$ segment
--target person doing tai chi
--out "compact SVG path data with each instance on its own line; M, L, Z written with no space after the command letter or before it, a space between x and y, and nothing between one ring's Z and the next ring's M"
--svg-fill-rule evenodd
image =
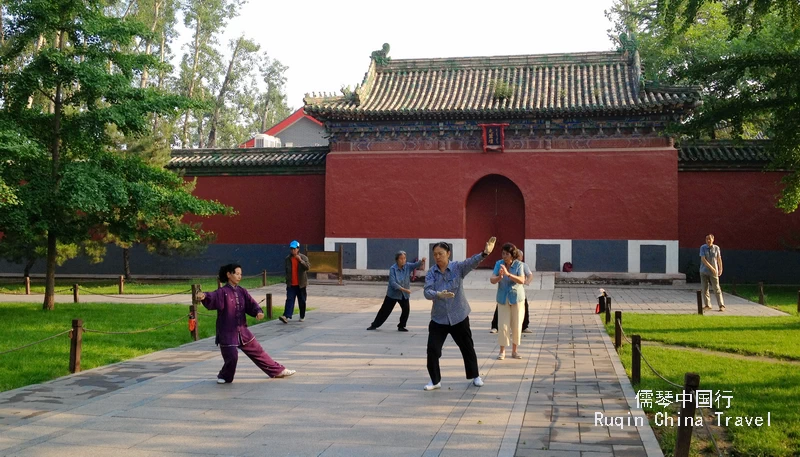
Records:
M227 283L222 287L210 293L198 292L197 297L207 309L217 311L215 343L219 346L223 359L223 366L217 377L217 383L224 384L233 382L238 360L238 350L240 349L263 371L271 378L280 378L295 375L295 370L288 369L272 359L262 347L247 326L246 314L261 320L264 316L263 310L247 291L238 285L242 278L242 270L240 265L234 263L221 266L218 277L221 283Z
M444 343L449 333L460 350L465 364L466 379L472 379L473 384L478 387L484 386L484 382L479 375L479 369L468 317L471 310L463 289L463 278L492 252L496 241L495 237L491 237L486 243L483 251L463 261L450 261L451 246L446 242L439 242L433 245L433 259L435 263L429 270L425 278L424 295L426 299L432 300L431 319L427 347L427 367L431 380L423 389L427 391L441 389L441 375L439 361Z
M370 327L366 330L375 330L383 324L392 312L395 304L399 302L401 309L401 314L398 326L398 331L404 332L408 331L406 327L410 311L410 276L417 268L424 268L426 258L424 257L418 262L407 263L407 256L405 251L400 250L395 255L396 264L392 265L389 271L389 282L387 292L382 305Z

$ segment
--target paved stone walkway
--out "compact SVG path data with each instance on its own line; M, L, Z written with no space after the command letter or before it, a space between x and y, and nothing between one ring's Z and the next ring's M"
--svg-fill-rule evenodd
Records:
M661 456L650 427L621 430L593 425L594 414L644 416L630 405L635 396L598 316L594 315L594 288L573 287L529 291L533 334L523 334L522 359L496 360L497 337L487 332L494 307L494 291L484 287L467 291L473 310L470 319L485 387L476 388L464 378L463 363L453 341L447 341L442 356L443 389L429 393L420 389L428 380L424 361L430 303L423 299L419 285L415 285L408 334L395 331L399 308L377 332L364 331L378 310L386 285L349 284L345 286L311 286L306 323L272 321L252 328L260 341L274 358L299 372L288 379L268 379L243 356L234 383L220 386L214 382L222 360L212 338L38 385L0 393L0 456L206 456L210 455L391 456ZM608 288L617 306L657 312L676 309L690 292L667 288ZM765 308L760 305L730 301L728 314L756 315ZM258 296L271 291L278 307L285 296L281 285L252 291Z

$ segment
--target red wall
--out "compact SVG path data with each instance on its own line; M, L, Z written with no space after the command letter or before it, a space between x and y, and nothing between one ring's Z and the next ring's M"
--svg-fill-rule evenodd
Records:
M470 188L481 178L489 174L499 174L512 180L521 189L525 202L525 237L531 239L559 238L568 239L648 239L673 240L678 238L678 192L677 153L674 148L654 148L645 150L537 151L533 152L467 153L446 152L386 153L331 152L327 157L325 236L332 237L418 238L430 237L466 238L465 207Z
M678 173L680 219L679 240L680 247L699 247L708 233L715 234L715 242L726 249L769 250L784 250L781 240L800 234L800 212L785 214L774 206L781 188L779 181L785 174L774 172L727 172L700 171Z
M213 199L234 207L238 214L232 217L215 216L210 218L191 218L195 222L202 222L204 230L214 231L217 235L216 244L287 244L296 238L303 244L322 244L324 240L325 193L325 175L293 175L291 176L221 176L199 177L194 195L206 199Z

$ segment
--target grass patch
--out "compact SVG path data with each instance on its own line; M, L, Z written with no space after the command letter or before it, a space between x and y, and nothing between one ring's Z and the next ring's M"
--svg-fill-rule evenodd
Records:
M793 316L770 317L722 316L704 316L692 314L682 315L669 315L624 313L623 318L623 329L628 338L634 334L639 334L644 341L656 341L669 344L749 355L765 356L783 359L800 360L800 319ZM609 334L613 336L614 327L612 322L605 326Z
M83 336L81 367L85 370L126 360L153 352L178 346L192 341L187 324L188 306L176 304L119 304L97 303L59 304L51 311L43 311L40 304L22 303L0 303L0 321L4 322L6 328L0 337L0 352L28 344L70 329L72 319L82 319L86 328L103 331L125 332L152 328L180 318L184 318L169 326L150 332L126 335L107 335L85 332ZM0 355L0 392L57 378L69 374L69 353L70 341L67 334L48 341L14 352ZM198 311L208 315L198 315L199 338L206 338L215 334L215 312L202 308ZM248 316L248 326L262 322ZM278 317L284 309L275 307L272 315Z
M747 416L762 416L766 418L767 412L771 412L771 427L735 426L733 418L727 427L722 423L729 441L729 455L785 457L800 455L800 410L796 407L800 392L800 369L791 363L751 361L668 348L645 347L642 352L656 370L671 381L682 385L685 372L694 372L700 374L700 389L716 391L732 391L726 396L731 396L730 408L726 409L723 401L713 409L724 413L724 417ZM646 390L679 392L652 373L643 362L641 383L633 387L635 391ZM677 420L674 427L655 427L664 455L671 455L674 449L677 427ZM630 377L631 346L625 343L620 352L620 357ZM701 455L708 450L709 443L703 443L695 434L693 438L693 455ZM654 403L652 408L643 408L649 413L666 411ZM715 435L717 440L721 437L718 431Z
M798 290L800 290L800 286L794 285L764 285L764 295L766 305L790 314L797 315ZM757 285L749 284L742 285L737 283L736 288L736 295L756 303L759 303L759 293ZM731 284L726 284L721 287L726 293L733 293L733 288Z
M203 291L212 291L217 289L217 283L216 279L209 277L180 281L161 281L157 280L129 281L125 282L124 289L125 294L162 294L189 293L192 284L200 284ZM114 295L119 293L117 280L101 280L57 279L55 289L63 294L71 294L72 284L79 283L81 292L100 294ZM24 283L22 279L12 281L6 280L0 283L0 293L15 294L25 294ZM260 276L243 278L240 285L248 289L262 287L262 280ZM31 286L32 293L43 294L45 289L44 280L37 280L36 282L32 281ZM271 285L285 282L285 278L281 276L268 276L267 284ZM71 290L64 292L65 289Z

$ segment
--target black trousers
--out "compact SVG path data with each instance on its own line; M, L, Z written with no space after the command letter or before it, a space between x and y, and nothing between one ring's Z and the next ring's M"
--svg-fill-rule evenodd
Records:
M454 325L444 325L431 321L429 325L429 334L427 346L427 367L432 383L437 385L441 380L441 375L439 361L442 354L442 349L448 334L451 335L454 341L460 349L464 362L466 377L468 379L473 379L479 376L479 369L468 317L463 321Z
M529 318L529 308L527 299L526 297L524 305L524 316L522 324L522 328L523 330L528 328L530 323ZM496 306L493 318L490 329L498 329L498 311Z
M399 302L401 309L401 314L398 328L405 328L406 326L410 311L409 299L396 299L386 296L380 309L371 325L373 327L380 327L387 319L393 310L395 304Z

